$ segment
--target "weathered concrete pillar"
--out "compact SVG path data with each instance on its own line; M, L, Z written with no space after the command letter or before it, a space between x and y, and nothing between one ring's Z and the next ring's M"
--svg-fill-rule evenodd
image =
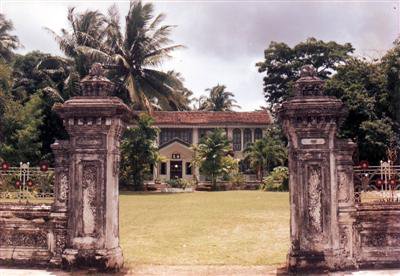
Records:
M64 267L95 267L101 270L118 270L123 264L123 257L119 242L118 178L120 154L119 149L120 138L131 110L118 98L109 96L114 86L108 79L103 76L103 70L100 64L94 64L89 75L81 81L82 92L83 96L73 98L54 108L63 120L70 137L69 146L70 159L69 164L69 176L70 188L68 200L68 236L66 248L63 253L62 260Z
M67 209L68 196L69 186L69 168L70 164L69 147L69 141L63 140L58 140L53 144L51 146L52 150L55 157L55 177L54 194L55 200L52 209L55 211L66 211Z
M337 138L337 128L346 114L346 109L341 101L333 97L325 96L323 92L324 82L316 76L315 69L309 65L302 68L301 77L295 84L296 93L294 97L283 103L279 111L279 119L289 140L290 203L291 213L290 221L291 237L291 246L288 256L288 265L290 270L294 271L324 269L337 269L352 265L352 256L344 256L344 251L351 242L346 240L351 239L352 232L351 228L352 224L351 216L343 216L340 221L340 207L346 208L350 211L354 206L352 190L352 175L351 158L354 148L354 144Z
M69 167L70 163L69 154L69 141L56 141L51 147L55 157L55 172L54 195L54 202L52 205L50 216L50 225L52 230L49 238L50 250L53 254L50 264L53 266L60 266L62 261L62 254L66 246L67 232L67 209L69 185Z

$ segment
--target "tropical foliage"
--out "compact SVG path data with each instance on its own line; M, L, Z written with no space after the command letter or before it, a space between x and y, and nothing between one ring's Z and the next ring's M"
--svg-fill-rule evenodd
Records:
M236 104L236 100L232 98L235 96L232 92L226 91L226 85L217 85L211 88L205 90L210 92L208 97L202 96L199 97L198 102L199 106L198 110L213 111L233 111L233 108L240 108L240 106Z
M137 123L137 126L133 128L129 128L126 130L121 143L121 161L120 174L121 184L133 190L143 190L144 180L146 174L151 173L151 165L155 165L159 158L159 157L156 145L156 141L158 133L158 129L153 126L154 121L148 114L144 113L139 116Z
M74 7L68 10L68 28L62 29L59 35L50 30L66 57L55 56L37 51L30 52L24 55L14 54L13 50L20 45L17 37L10 34L13 29L11 21L6 20L4 15L0 15L0 88L0 141L2 145L0 157L10 162L25 160L35 164L42 159L52 160L52 154L50 146L56 139L64 139L68 138L61 121L52 110L53 105L58 102L63 102L74 96L81 95L79 80L86 75L92 63L97 60L90 54L98 47L103 46L110 50L115 50L119 47L128 47L127 44L111 46L117 41L112 35L116 35L118 14L115 7L111 7L107 15L91 10L78 13ZM160 15L154 18L152 14L153 6L149 4L142 5L141 2L132 2L127 21L131 22L124 34L125 42L130 41L135 48L125 56L130 59L131 65L135 64L137 70L147 70L155 74L159 72L158 85L163 86L165 90L157 90L167 92L168 88L173 92L171 100L176 102L177 106L166 106L166 100L149 97L149 102L163 109L185 109L189 106L192 92L183 85L184 78L176 71L170 71L165 73L154 70L155 64L151 65L149 60L159 58L160 63L163 57L167 57L172 50L166 50L164 46L170 43L168 36L173 26L159 26L164 16ZM106 64L110 73L109 77L120 86L117 90L120 97L133 105L123 83L121 83L121 73L116 64L111 61ZM143 39L134 46L132 40L136 38ZM140 60L142 67L138 65L140 54L147 55ZM147 47L147 53L136 47ZM155 77L150 77L152 83L156 83ZM135 52L135 58L127 57ZM151 24L152 30L148 29Z
M284 43L272 42L265 51L265 57L264 61L257 63L260 72L264 74L264 93L274 116L281 102L291 96L293 92L293 83L299 76L299 68L306 64L312 64L318 71L318 76L326 81L326 93L339 98L345 103L349 111L349 115L340 129L340 137L349 138L358 144L358 148L354 158L356 162L361 159L369 160L371 164L379 164L379 161L386 158L386 152L389 145L400 145L400 114L399 110L400 100L400 45L396 40L394 47L385 54L381 59L371 60L351 56L354 50L351 44L339 44L335 42L325 42L312 38L296 45L292 48Z
M54 37L60 48L66 56L74 60L75 67L80 76L82 77L88 74L91 65L93 61L89 59L78 50L79 46L95 47L99 47L104 43L105 37L105 27L106 19L103 14L98 11L93 11L89 10L77 14L75 6L68 9L67 19L69 26L69 30L63 28L60 35L48 28L46 28Z
M3 114L2 123L2 132L3 138L0 144L0 155L2 159L12 164L19 164L19 162L30 162L34 163L42 158L41 151L42 143L38 129L42 125L43 119L41 105L42 104L40 94L35 94L23 105L16 101L9 101Z
M236 171L238 165L233 158L229 155L231 151L231 145L222 129L216 129L201 140L198 145L193 146L194 153L193 166L200 168L200 172L205 175L211 178L212 186L214 190L218 190L217 182L217 178L224 175L228 174L233 171Z
M13 23L9 20L7 20L4 14L0 14L0 59L4 62L10 62L14 54L13 51L22 46L19 41L18 37L14 35L11 35L10 32L14 30L14 28Z
M287 167L282 166L278 166L277 168L276 166L268 176L264 177L260 187L261 190L268 191L288 191L289 189L288 184L289 186L289 172Z
M344 64L350 57L350 55L354 50L351 44L339 44L333 41L327 42L313 38L310 38L296 45L292 48L286 44L272 41L269 46L264 52L264 60L256 64L260 73L264 73L264 91L265 97L272 110L289 97L293 92L293 82L299 78L301 67L305 65L313 65L317 70L319 78L326 79L330 77L335 72L339 65Z
M386 157L386 150L390 143L396 139L396 129L398 132L395 122L393 114L390 109L391 103L391 93L388 88L387 77L384 66L380 63L357 59L352 58L348 60L346 64L338 67L335 76L328 80L326 84L326 94L338 97L347 105L349 114L340 130L341 137L353 139L358 145L357 159L368 160L372 163L377 164Z
M161 25L165 17L164 14L154 15L154 6L150 3L144 4L140 1L131 1L129 10L125 20L125 30L122 31L119 12L114 4L109 9L106 16L97 11L87 11L83 13L76 13L74 8L69 9L68 18L71 31L61 30L61 36L50 30L66 55L74 59L77 69L81 76L87 74L89 66L94 62L102 62L110 71L110 78L117 84L118 96L132 104L134 108L150 111L154 108L160 108L166 110L183 110L188 109L188 90L184 88L180 75L174 72L164 72L156 69L165 59L170 58L173 51L183 47L182 45L173 45L169 37L174 25Z
M287 153L285 145L282 140L277 129L272 128L267 131L265 136L261 139L257 140L249 145L244 151L245 155L245 160L249 162L251 167L256 171L259 179L263 179L265 172L269 172L276 166L285 164L287 160Z

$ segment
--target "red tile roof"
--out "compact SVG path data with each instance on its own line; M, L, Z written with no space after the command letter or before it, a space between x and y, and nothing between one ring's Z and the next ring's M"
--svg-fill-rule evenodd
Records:
M223 112L201 111L154 111L152 115L155 120L155 125L238 125L242 124L249 125L267 125L272 123L272 119L270 115L267 111L241 112Z

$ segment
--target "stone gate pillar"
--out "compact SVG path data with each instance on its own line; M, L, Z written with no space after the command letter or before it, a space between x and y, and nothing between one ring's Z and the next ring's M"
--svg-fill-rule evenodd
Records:
M90 75L81 80L82 96L73 98L60 105L55 106L54 110L60 115L70 136L69 147L69 177L68 216L68 235L66 247L62 256L63 267L95 267L101 270L116 270L123 266L123 257L119 243L118 177L119 169L119 144L122 133L131 110L118 98L109 96L114 85L103 75L103 70L100 64L94 64L90 71Z
M52 205L50 216L51 234L49 239L50 245L50 249L53 254L50 264L53 266L60 266L62 261L62 254L66 244L67 232L67 224L68 216L67 218L68 211L67 207L69 184L69 166L70 162L69 157L69 141L61 141L57 140L51 147L55 158L55 172L54 195L54 202Z
M290 206L291 213L290 222L290 230L291 246L288 256L288 267L292 271L323 269L339 269L345 267L351 267L353 260L351 254L352 222L351 215L346 216L345 211L350 213L354 207L352 181L352 166L351 159L355 144L337 139L337 129L346 114L346 108L341 101L333 97L325 96L323 92L324 82L316 76L316 70L311 66L303 66L301 73L301 78L295 82L295 96L282 104L277 116L283 125L283 129L289 140Z

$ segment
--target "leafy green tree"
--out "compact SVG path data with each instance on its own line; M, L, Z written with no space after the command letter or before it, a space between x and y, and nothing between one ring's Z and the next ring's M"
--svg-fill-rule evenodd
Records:
M54 103L59 102L63 102L73 96L80 94L79 81L79 77L75 78L71 70L74 70L71 61L55 56L37 51L33 51L24 55L16 55L13 65L13 83L11 92L13 99L24 105L31 97L39 92L41 99L40 109L42 110L43 122L38 129L39 134L42 145L41 153L43 158L52 161L53 157L50 145L57 139L65 139L68 137L61 120L52 110Z
M3 140L0 146L0 157L15 165L21 162L30 162L35 165L41 158L41 151L42 143L40 139L40 133L38 129L43 123L42 111L40 107L42 103L40 93L34 95L23 105L16 101L8 101L5 110L3 120Z
M284 165L287 160L287 151L285 145L282 140L277 134L276 129L270 129L262 139L257 140L249 145L244 151L245 155L245 160L249 162L251 167L256 171L260 179L263 179L265 172L269 172L276 166L280 165Z
M387 83L388 94L387 101L387 112L392 115L390 117L394 120L397 129L400 129L400 67L400 40L396 40L393 48L388 51L382 58L382 66Z
M300 74L300 70L303 65L312 65L317 69L317 73L320 78L325 79L329 78L339 65L345 64L354 50L351 44L347 43L343 44L339 44L333 41L327 42L313 38L310 38L305 41L298 44L292 48L285 43L271 42L269 46L264 52L264 60L256 64L260 73L264 73L264 91L265 97L272 110L278 105L288 98L292 93L293 82L299 78Z
M235 104L237 100L233 99L234 95L232 92L226 91L226 86L218 84L212 88L206 89L206 91L209 91L209 97L199 97L199 110L214 111L232 111L234 107L240 108L240 106Z
M23 55L16 55L16 56L12 65L13 71L13 77L12 94L15 99L23 102L27 99L39 89L43 90L45 96L51 97L55 102L62 102L72 96L80 94L79 83L79 78L70 75L75 73L73 67L72 61L66 59L37 51L33 51Z
M358 148L356 159L368 160L372 163L379 164L379 161L386 158L386 149L391 140L395 139L395 126L390 109L390 92L388 89L385 70L380 62L370 61L354 58L348 60L347 64L338 67L337 72L326 84L326 94L336 96L344 102L348 108L349 113L340 130L340 137L349 138L357 142Z
M156 142L158 132L158 128L153 127L154 120L147 114L143 113L138 117L137 126L133 128L129 128L126 130L121 143L121 182L137 191L143 190L143 186L145 174L150 172L150 168L151 164L155 165L159 158Z
M396 135L393 129L393 122L388 118L384 118L386 119L381 119L363 122L360 126L359 135L358 145L359 151L359 158L362 160L368 160L373 163L378 165L380 160L387 160L387 149L390 144L396 137Z
M7 106L11 100L11 98L9 94L9 90L11 85L12 80L11 79L11 75L12 71L9 65L3 62L0 62L0 144L4 142L5 137L5 133L4 128L5 124L4 119L4 115L6 111Z
M14 54L13 51L22 46L19 41L18 37L14 35L11 35L10 32L14 30L14 27L12 21L6 19L5 15L0 13L0 59L4 62L10 62Z
M217 190L217 178L225 174L229 170L233 163L226 159L226 158L232 149L231 145L222 129L216 129L201 140L198 145L194 145L193 147L195 154L193 162L193 166L199 167L201 172L210 177L211 179L213 190Z

